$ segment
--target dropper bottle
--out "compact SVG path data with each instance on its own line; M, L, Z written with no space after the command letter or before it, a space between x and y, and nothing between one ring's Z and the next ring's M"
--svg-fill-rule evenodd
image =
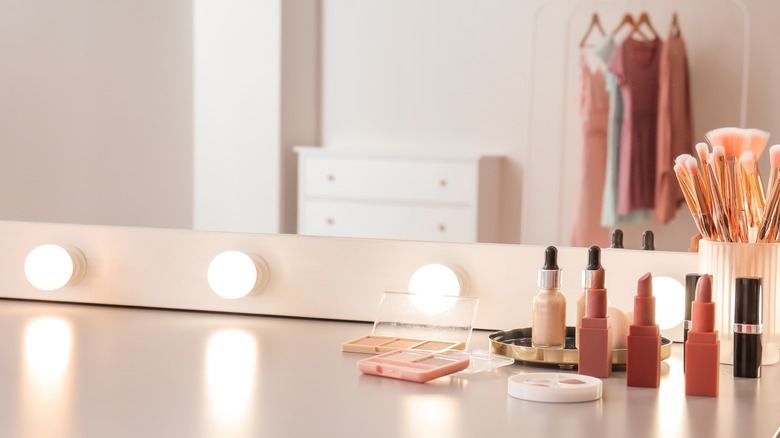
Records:
M601 262L601 248L595 245L588 248L588 264L582 272L582 282L583 292L576 302L576 319L575 344L579 349L579 333L581 325L581 321L585 313L586 295L587 289L594 288L593 282L595 272L602 267Z
M557 247L550 246L545 249L545 264L539 271L539 292L535 297L533 303L532 334L532 343L533 347L552 348L564 348L566 336L566 299L560 291L561 283L561 271L557 264Z

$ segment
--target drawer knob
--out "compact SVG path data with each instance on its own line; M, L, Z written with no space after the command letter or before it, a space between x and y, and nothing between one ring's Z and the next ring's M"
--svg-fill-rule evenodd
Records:
M332 174L328 174L327 176L327 180L332 182L333 181L335 180L335 176Z
M444 224L439 224L438 226L438 230L442 232L446 231L446 225Z
M333 225L334 223L334 219L330 217L329 216L326 220L326 223L329 225Z
M439 185L443 187L447 185L447 180L445 179L440 179L439 184Z

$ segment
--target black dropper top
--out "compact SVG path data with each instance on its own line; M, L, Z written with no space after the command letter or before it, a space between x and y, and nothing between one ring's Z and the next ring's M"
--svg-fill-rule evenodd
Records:
M642 239L642 250L655 250L654 243L654 235L652 231L650 230L646 230L643 232Z
M545 270L559 270L557 263L557 248L554 246L548 246L545 251L545 261L544 265L542 269Z
M598 270L601 266L601 254L600 247L594 245L588 248L588 264L584 270Z
M623 233L621 229L615 229L612 234L612 242L610 248L624 248L623 243Z

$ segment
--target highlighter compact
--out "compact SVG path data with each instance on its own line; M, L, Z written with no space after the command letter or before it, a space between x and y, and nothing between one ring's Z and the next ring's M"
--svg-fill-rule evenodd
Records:
M421 383L466 369L470 361L468 355L437 354L427 353L423 351L403 349L405 350L398 350L364 359L358 362L358 368L362 373Z
M593 401L601 398L603 385L601 380L597 378L583 375L560 373L519 373L510 377L508 383L508 394L515 398L529 401L553 403L572 403Z

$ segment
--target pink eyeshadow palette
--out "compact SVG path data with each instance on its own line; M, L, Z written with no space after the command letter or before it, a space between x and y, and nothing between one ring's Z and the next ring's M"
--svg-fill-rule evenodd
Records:
M374 375L415 382L422 383L466 369L470 361L467 355L456 356L444 354L429 353L419 350L405 349L398 350L361 360L358 363L358 369L365 374Z
M453 341L439 341L407 338L383 336L371 335L367 335L342 344L341 350L345 352L366 353L370 354L383 353L403 349L407 349L425 351L442 351L452 349L456 349L461 350L465 349L465 343Z

